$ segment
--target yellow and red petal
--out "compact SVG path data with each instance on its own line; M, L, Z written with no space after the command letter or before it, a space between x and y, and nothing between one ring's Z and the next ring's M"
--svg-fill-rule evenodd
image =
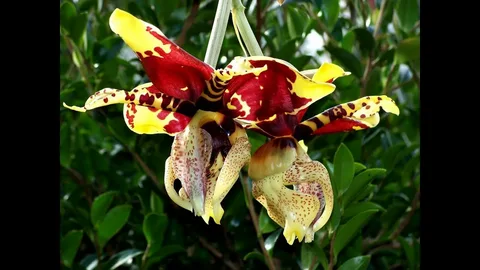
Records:
M110 18L109 23L112 31L119 35L130 48L135 51L141 62L147 75L160 92L179 99L189 100L195 102L206 87L206 82L212 78L213 68L207 64L194 57L171 41L156 27L120 9L115 9Z
M69 109L82 112L114 104L124 104L123 114L126 123L129 128L136 133L141 134L153 134L164 133L173 135L183 130L188 124L196 109L193 103L187 101L174 98L162 93L151 83L146 83L135 87L132 91L118 90L119 89L106 88L96 92L88 98L83 107L63 105Z
M398 115L399 113L399 109L396 105L394 100L384 95L380 96L369 96L358 99L354 101L338 105L327 110L311 118L300 123L295 130L295 138L300 139L310 135L317 135L341 132L346 132L371 128L377 126L380 120L379 113L381 107L386 112Z
M130 130L138 134L160 134L164 133L172 136L184 130L190 121L190 117L177 112L170 111L151 107L140 106L134 103L124 104L123 114L125 121Z
M236 58L233 63L227 66L226 71L230 71L236 73L228 82L223 97L224 106L227 114L243 122L257 122L267 120L277 114L295 115L300 111L306 108L311 104L321 98L331 93L335 90L335 85L330 83L316 82L301 74L297 69L287 62L279 59L261 56L255 56L244 58ZM251 70L256 72L248 72Z

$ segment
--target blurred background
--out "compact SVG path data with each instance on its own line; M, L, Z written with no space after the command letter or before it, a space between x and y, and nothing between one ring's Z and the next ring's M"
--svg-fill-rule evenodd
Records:
M200 218L174 204L168 197L163 186L164 163L170 152L172 137L165 135L138 135L130 131L124 122L121 105L106 106L87 113L71 112L60 105L60 161L61 269L267 269L265 250L277 269L420 269L420 156L419 149L420 37L419 0L319 0L287 1L281 6L274 0L244 0L245 12L265 55L287 60L300 70L318 68L323 61L332 61L353 74L336 80L337 89L334 93L310 106L304 118L312 116L330 107L368 95L390 95L400 108L400 116L380 112L382 122L375 128L357 132L320 136L306 142L311 158L323 162L336 180L335 168L354 166L355 173L350 187L351 197L337 206L328 225L315 234L315 242L308 244L296 242L290 247L282 235L282 229L271 220L257 201L252 202L256 214L252 220L242 183L238 181L222 203L225 213L220 225L207 224ZM114 8L120 8L157 26L173 41L194 56L203 61L218 1L200 0L117 0L79 0L75 1L60 1L60 100L70 105L82 105L90 94L105 87L129 90L148 80L136 56L109 28L108 19ZM233 57L244 55L230 20L217 67L224 67ZM262 136L249 132L253 153L265 140ZM259 233L255 230L254 222L258 223Z

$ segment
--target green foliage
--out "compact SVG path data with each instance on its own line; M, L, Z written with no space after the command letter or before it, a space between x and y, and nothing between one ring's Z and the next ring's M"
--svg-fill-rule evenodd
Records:
M320 136L306 141L311 158L323 162L329 172L334 190L334 209L328 224L315 234L314 242L288 245L282 235L283 229L270 219L259 203L254 202L260 233L258 237L245 202L244 188L237 182L222 203L225 213L220 225L206 225L202 219L179 207L169 199L163 186L164 164L170 152L172 138L165 135L136 135L124 123L121 105L104 107L84 114L68 111L60 105L61 263L63 269L227 269L230 264L240 269L265 269L267 264L257 238L262 236L267 253L276 260L277 269L420 269L419 196L419 173L420 161L419 138L419 47L420 43L419 10L418 0L378 1L345 1L346 5L337 0L307 1L286 1L281 7L274 1L261 0L256 1L244 0L247 18L260 40L264 54L289 61L299 70L315 69L324 61L336 63L353 74L335 81L337 91L309 107L305 119L327 108L367 95L387 94L395 100L400 109L399 117L380 113L381 121L376 128L351 133ZM60 5L60 102L80 105L95 91L108 87L128 90L148 80L134 53L108 27L109 16L115 8L121 8L157 26L174 41L185 31L185 39L181 47L199 59L204 57L218 1L201 1L191 27L186 27L186 21L198 1L137 1L129 0L107 1L82 0L74 1L63 0ZM227 30L218 65L223 68L232 58L243 54L231 23ZM254 151L265 142L265 137L248 132ZM258 20L256 11L260 6L262 19Z

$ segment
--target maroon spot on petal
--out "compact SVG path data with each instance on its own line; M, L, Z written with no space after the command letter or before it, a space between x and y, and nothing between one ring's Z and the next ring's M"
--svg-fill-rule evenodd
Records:
M362 107L367 105L366 104L364 101L362 104Z
M367 104L366 109L370 109L370 107L372 106L368 105Z
M149 50L145 51L145 54L148 56L152 56L153 54L153 52Z
M140 105L146 104L148 105L152 105L154 103L155 99L153 95L150 95L146 93L147 94L144 94L140 95L139 101Z
M107 103L108 102L108 98L106 97L103 99L104 103Z
M111 96L114 97L117 95L114 93L112 93Z
M332 83L334 80L334 78L332 78L326 81L328 83Z
M135 99L135 94L129 94L129 93L125 91L126 97L125 95L125 100L128 101L134 101Z
M365 114L363 114L359 117L361 118L365 118L366 117Z
M380 97L378 97L378 100L382 100L382 98Z
M350 109L355 109L355 105L353 103L349 103L346 105L348 105Z
M164 110L162 110L158 113L157 118L159 118L161 120L165 120L166 118L170 113L171 112Z

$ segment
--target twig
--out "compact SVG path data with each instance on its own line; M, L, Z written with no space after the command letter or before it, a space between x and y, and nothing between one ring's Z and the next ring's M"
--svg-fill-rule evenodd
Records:
M375 25L374 34L375 39L378 36L379 30L380 29L383 18L384 11L386 7L388 0L383 0L381 5L378 18Z
M383 94L386 94L387 92L388 87L390 83L393 76L394 70L395 72L396 65L394 64L392 64L388 74L387 77L387 79L383 90Z
M319 32L325 33L327 35L329 39L328 38L329 43L337 47L339 46L338 42L336 40L330 32L327 27L318 17L311 9L312 8L308 8L306 9L308 13L310 18L314 19L317 24L317 30L321 30Z
M224 256L221 252L211 245L208 242L205 238L201 237L199 237L199 241L202 246L203 246L208 250L216 257L220 259L223 259L223 261L230 269L234 270L238 270L239 268L238 266L233 263L233 262L226 258Z
M410 83L414 81L413 78L412 79L404 81L404 82L398 84L393 86L389 89L385 91L384 89L385 96L386 95L388 95L392 92Z
M77 171L75 169L64 167L73 177L73 178L77 184L78 185L84 188L85 197L90 207L91 207L92 203L93 203L91 191L88 187L88 186L82 175Z
M90 83L87 75L84 70L79 66L77 66L75 65L79 71L81 75L81 76L85 82L89 95L93 93L93 89ZM67 46L68 49L73 59L74 51L73 45L68 37L64 36L63 37ZM85 67L89 67L88 66L83 55L83 53L81 56L83 60L83 65L84 63Z
M185 42L188 30L190 29L193 24L199 9L200 1L201 0L194 0L189 14L183 26L180 34L177 39L175 43L179 46L182 47Z
M329 258L329 264L328 268L329 270L333 270L333 268L335 264L334 259L335 261L334 255L334 251L333 249L334 245L334 241L336 237L336 231L335 231L332 236L330 243Z
M315 255L312 260L310 264L308 269L310 270L314 270L315 264L316 264L318 260L318 256L316 255Z
M244 188L246 194L248 205L247 205L257 236L258 241L268 267L271 270L275 270L275 267L272 259L270 255L267 251L265 247L264 239L263 238L259 226L258 216L255 211L252 197L250 191L249 186L247 181L247 177L243 176L241 172L240 176L241 182Z
M262 1L258 1L258 0L256 2L256 21L257 19L256 27L256 31L255 36L258 41L260 41L261 37L261 33L263 24L262 9Z
M411 209L408 214L405 218L400 224L396 231L391 235L390 239L396 239L409 223L418 206L418 204L420 197L420 190L418 190L415 195L414 199L412 201L411 205Z
M420 88L420 78L419 76L413 67L411 63L407 63L407 65L409 68L412 74L412 76L414 80L418 87L419 90Z
M400 243L396 241L391 242L391 243L379 246L372 249L368 252L368 255L373 255L375 253L380 250L387 249L396 249L401 247Z
M372 61L372 53L370 53L368 58L367 59L366 67L365 68L364 73L361 79L361 84L360 97L362 97L366 95L366 89L369 77L370 77L370 74L373 68Z

